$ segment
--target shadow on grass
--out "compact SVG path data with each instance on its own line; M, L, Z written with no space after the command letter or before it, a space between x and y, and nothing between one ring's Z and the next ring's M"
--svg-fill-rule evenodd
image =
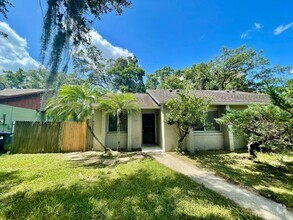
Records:
M240 183L256 190L262 195L281 203L292 209L293 207L293 197L284 191L290 192L293 188L293 171L291 162L282 162L282 165L272 165L268 163L259 161L255 163L249 160L242 154L238 154L222 151L213 151L205 153L202 152L187 156L192 160L196 160L202 167L207 168L215 172L219 175L233 182L238 184Z
M22 176L20 171L16 171L6 172L0 171L0 195L6 193L7 191L8 193L10 189L20 184L24 181L31 181L41 177L40 175L29 176L31 177L29 178L24 179L24 177Z
M231 217L235 219L252 219L251 215L244 212L233 203L204 188L200 189L186 177L179 174L174 174L171 179L168 175L161 177L155 177L146 169L140 169L130 175L125 174L117 178L109 178L106 174L101 178L89 181L83 180L69 187L65 187L61 185L56 185L53 189L34 192L19 192L15 194L4 198L0 200L2 208L2 215L7 219L226 219L227 216L216 208L229 209ZM183 204L179 205L182 200L182 198L190 202L188 208ZM190 209L186 212L185 208Z
M118 166L122 164L126 164L130 162L132 162L136 160L140 160L151 159L150 155L144 154L138 154L134 152L128 153L129 152L125 153L121 153L117 156L118 155L83 155L75 159L71 159L71 164L76 167L83 167L91 169L96 169L109 168L113 169Z
M14 186L20 184L23 180L20 176L18 171L6 172L0 171L0 194L3 194L8 191Z

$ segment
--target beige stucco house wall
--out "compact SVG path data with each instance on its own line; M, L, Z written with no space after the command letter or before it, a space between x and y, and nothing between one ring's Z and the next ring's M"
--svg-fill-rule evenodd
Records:
M143 145L143 135L142 118L144 114L151 114L155 115L155 141L153 145L162 146L161 127L161 122L160 115L158 109L143 109L139 112L130 114L127 121L128 125L128 129L127 132L121 131L120 138L122 148L130 150L140 149ZM109 116L97 109L94 114L94 131L96 135L103 144L107 147L112 149L116 149L118 144L118 136L117 132L113 132L108 130L108 126ZM103 150L98 141L94 139L93 144L95 150Z
M176 126L172 125L168 125L165 121L165 114L169 111L164 104L168 99L176 97L176 92L168 90L150 90L145 94L134 94L138 101L141 111L135 114L129 114L127 123L128 127L127 132L121 132L121 147L128 150L135 150L144 147L151 147L155 146L160 147L164 152L173 151L176 149L178 137ZM215 150L224 149L233 151L246 145L242 137L234 136L230 127L221 125L219 130L211 131L199 131L191 130L185 141L184 146L186 150L192 153L203 150ZM238 92L216 91L201 91L200 89L197 95L204 95L212 98L212 104L209 110L212 111L218 111L220 115L225 113L229 110L244 110L248 105L257 103L264 104L268 102L268 98L265 95ZM110 117L96 108L94 115L94 130L97 136L104 145L109 148L116 149L118 144L118 139L117 132L109 132L108 125ZM144 143L144 117L147 115L153 115L154 119L153 124L154 128L154 138L152 143ZM94 138L93 145L94 150L104 150Z
M246 144L242 137L238 137L233 135L232 131L228 127L224 125L220 125L220 131L199 131L191 130L184 143L185 149L192 153L196 151L209 150L221 150L219 149L233 150L241 148L245 148ZM165 143L163 147L163 151L174 151L176 148L178 138L178 134L175 125L171 126L165 123L164 124L164 135ZM246 108L246 105L237 105L233 106L227 105L211 105L208 111L219 111L220 115L225 114L228 109L238 110L242 110ZM164 107L162 113L165 114L169 110Z
M126 132L121 131L120 138L121 144L121 148L129 150L133 150L140 149L144 145L143 140L143 115L154 115L154 124L155 128L154 135L154 143L148 146L162 146L161 127L161 122L160 107L146 94L135 94L141 109L138 113L132 113L128 115L127 124L128 128ZM109 131L109 116L100 110L99 110L97 106L94 115L94 131L96 135L103 144L107 147L113 149L117 149L118 143L118 135L116 131ZM93 139L93 150L103 150L97 140Z

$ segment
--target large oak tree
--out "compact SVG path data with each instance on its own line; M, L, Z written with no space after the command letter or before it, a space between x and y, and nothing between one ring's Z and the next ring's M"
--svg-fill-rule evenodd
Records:
M80 47L82 45L86 47L91 44L91 39L89 33L93 23L96 20L101 20L102 15L114 11L117 15L121 15L124 9L131 6L131 0L46 0L46 9L44 15L43 31L41 38L41 52L40 54L41 62L47 64L50 70L50 73L47 80L47 85L48 87L54 82L58 75L61 63L63 63L62 73L66 71L68 67L68 62L73 51ZM8 6L12 4L7 0L0 0L0 13L7 19ZM5 32L0 34L5 36ZM47 54L49 54L49 58L47 59Z

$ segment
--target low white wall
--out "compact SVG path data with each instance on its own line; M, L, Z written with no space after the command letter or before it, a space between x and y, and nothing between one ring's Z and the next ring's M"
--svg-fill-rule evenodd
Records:
M193 145L189 146L189 151L194 152L194 151L207 150L216 150L223 149L224 147L224 134L220 132L202 132L194 131L193 134Z
M108 148L115 149L117 149L118 145L118 136L117 132L108 132L107 134L106 132L105 144ZM127 139L128 133L126 132L121 132L120 141L121 139L121 148L126 148L127 146Z
M185 143L186 141L185 150L186 150L191 153L194 153L193 135L193 131L191 130L187 136L186 139Z
M235 149L239 149L246 148L247 144L243 137L244 136L238 136L234 135L234 141Z

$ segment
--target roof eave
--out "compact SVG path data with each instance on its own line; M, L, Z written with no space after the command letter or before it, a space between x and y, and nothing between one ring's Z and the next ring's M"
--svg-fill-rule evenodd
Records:
M38 94L42 94L46 92L46 90L42 91L38 91L26 93L21 94L9 95L3 95L1 96L0 94L0 100L4 99L8 99L17 97L26 96ZM53 90L49 90L47 91L51 91Z
M251 105L255 104L266 105L270 103L271 102L211 102L210 105ZM163 101L165 102L161 102L161 105L163 105L168 101Z
M140 107L140 109L145 110L143 109L147 110L156 109L160 109L160 106L156 106L158 107Z
M155 98L149 91L150 90L146 90L146 92L157 104L157 105L161 106L159 105L163 104L165 103L160 102L156 99Z

